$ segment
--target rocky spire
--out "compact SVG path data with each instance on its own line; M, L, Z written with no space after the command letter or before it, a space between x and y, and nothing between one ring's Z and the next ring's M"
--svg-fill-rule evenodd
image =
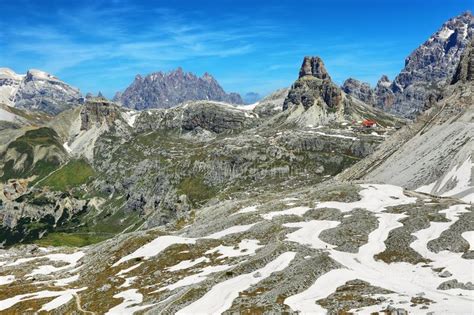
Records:
M325 112L328 108L334 112L342 106L342 90L332 82L330 77L324 66L323 61L318 57L305 57L299 74L299 78L293 85L283 105L283 111L293 106L302 105L306 110L315 105L322 108ZM306 78L316 78L320 80L306 80Z
M314 57L306 56L301 67L299 74L299 78L306 76L311 76L324 80L326 79L331 80L331 79L327 71L321 58L319 57Z

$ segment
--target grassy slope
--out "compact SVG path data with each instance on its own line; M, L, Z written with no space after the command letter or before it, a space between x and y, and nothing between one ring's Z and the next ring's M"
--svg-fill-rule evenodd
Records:
M73 160L64 165L62 168L45 178L40 184L40 186L47 186L54 190L59 191L63 191L79 186L88 182L92 179L95 174L94 170L92 168L86 161L81 159L82 160Z
M49 128L43 127L38 129L28 131L22 136L10 143L7 150L12 149L22 155L27 155L22 167L24 168L15 170L14 167L15 161L11 160L6 161L4 168L4 173L0 180L5 181L11 178L26 178L32 175L36 175L40 178L45 176L57 168L62 163L57 158L45 159L38 161L34 164L34 148L37 146L46 147L50 147L58 152L65 152L61 144L59 143L58 136L55 131Z

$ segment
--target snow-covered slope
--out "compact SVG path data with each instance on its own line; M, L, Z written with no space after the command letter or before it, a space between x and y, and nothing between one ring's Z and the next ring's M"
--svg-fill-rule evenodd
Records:
M121 235L103 243L76 250L64 248L48 249L31 246L0 252L0 311L14 313L43 310L61 313L88 312L115 314L131 314L138 311L148 311L152 313L189 314L251 313L255 309L265 313L300 312L304 314L323 314L327 312L350 311L362 314L397 310L397 314L428 312L435 314L470 314L474 300L471 270L474 266L472 255L469 227L462 223L473 216L469 205L458 201L430 198L390 185L360 185L338 184L331 187L320 186L283 192L258 194L237 200L229 200L197 210L194 222L181 229L153 230Z
M4 121L13 122L18 119L18 116L8 111L7 110L0 107L0 121Z
M474 202L474 179L473 174L474 164L472 156L468 156L464 162L456 165L436 181L430 184L419 187L417 191L436 195L457 197L467 202Z

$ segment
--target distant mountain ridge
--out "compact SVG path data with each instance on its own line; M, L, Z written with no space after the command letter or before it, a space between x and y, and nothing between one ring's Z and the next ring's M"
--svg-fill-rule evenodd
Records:
M137 75L133 83L121 93L119 91L115 96L113 100L120 103L124 106L130 108L140 110L151 108L168 108L173 107L185 101L202 100L206 100L219 101L234 104L242 104L244 103L240 95L236 93L226 93L213 76L206 72L201 78L192 73L183 71L180 67L168 73L160 72L154 72L144 77Z
M6 105L34 111L40 111L52 114L56 114L77 105L83 101L80 91L48 73L38 70L32 69L27 71L26 75L16 74L13 70L6 68L0 68L0 102Z
M460 60L461 55L473 37L474 29L474 18L471 12L466 12L445 22L438 31L434 33L431 37L416 49L406 58L404 67L394 80L390 81L386 75L382 76L374 89L367 88L367 84L351 78L345 81L342 87L345 92L368 103L395 114L405 117L413 118L436 102L439 98L444 85L451 79Z

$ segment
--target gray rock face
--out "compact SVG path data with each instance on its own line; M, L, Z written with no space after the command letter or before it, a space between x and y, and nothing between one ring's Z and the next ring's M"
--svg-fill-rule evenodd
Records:
M53 76L47 73L37 70L29 70L25 76L22 76L22 79L12 99L12 104L16 107L26 109L33 111L41 111L52 114L57 114L82 102L82 98L78 89L72 87Z
M393 105L395 99L395 95L391 88L392 83L386 75L382 75L382 76L377 83L376 87L374 91L375 97L375 103L377 107L387 110L391 109Z
M288 87L284 89L280 89L272 93L261 100L259 102L255 107L254 112L258 114L262 118L266 117L270 117L276 114L276 113L280 113L283 109L283 104L288 94L289 90Z
M346 93L359 99L367 104L371 105L375 105L375 93L368 83L359 81L359 80L353 78L349 78L343 83L342 90Z
M469 81L474 81L474 47L473 49L474 44L472 41L471 44L467 47L465 52L461 58L460 62L453 77L451 84L455 84L458 82L466 83Z
M170 110L155 110L143 113L137 118L136 129L142 132L146 130L162 130L171 129L180 130L180 132L195 132L204 131L217 134L226 132L237 133L248 127L256 126L258 122L256 114L242 110L237 107L222 103L205 101L195 101L188 104L176 107Z
M103 99L97 98L93 99L89 99L85 104L80 114L81 116L81 130L87 130L91 129L93 125L99 126L103 124L112 125L115 120L119 118L120 114L118 107L114 104Z
M448 21L433 35L424 43L408 56L405 62L405 67L395 79L391 85L391 89L395 95L394 103L390 109L391 112L407 117L413 117L422 111L424 106L430 95L439 95L444 84L450 81L460 60L461 54L472 38L474 28L473 17L469 11Z
M168 108L173 107L185 101L200 100L209 100L220 101L235 104L243 104L243 101L239 94L233 93L227 94L219 84L210 74L206 73L200 78L191 73L186 73L180 68L168 73L158 72L150 74L145 77L137 75L133 83L122 93L117 93L114 100L121 103L126 107L139 110L151 108Z
M424 43L415 50L406 58L404 67L391 83L385 75L380 79L374 91L376 106L380 108L403 117L413 118L433 104L440 96L444 85L451 81L464 50L473 37L474 29L474 17L469 11L449 20L434 34ZM366 94L361 93L359 89L347 89L347 93L358 98L364 98Z

